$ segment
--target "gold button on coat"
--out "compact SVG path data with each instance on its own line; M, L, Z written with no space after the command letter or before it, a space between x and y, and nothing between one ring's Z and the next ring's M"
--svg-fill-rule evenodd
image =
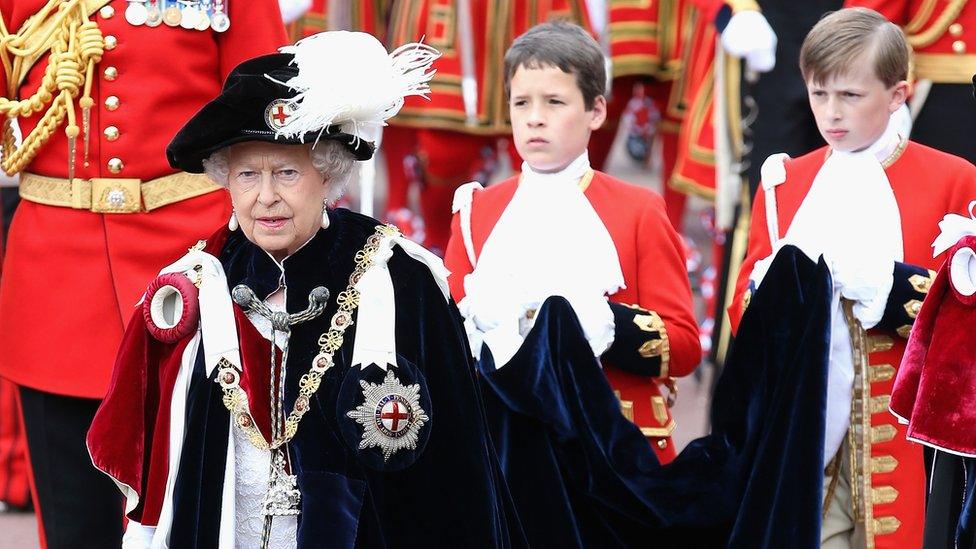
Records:
M106 109L110 111L113 111L119 108L120 102L118 96L110 96L105 99L104 105Z
M952 37L958 37L962 35L963 31L963 26L959 23L953 23L949 28L949 32Z
M114 16L115 12L114 8L112 6L106 5L99 10L99 14L102 18L106 19L110 19Z
M117 174L121 172L124 166L122 160L118 158L111 158L108 162L108 168L111 173Z
M114 50L117 45L117 38L113 35L105 35L104 40L105 50Z
M961 54L966 52L966 43L961 40L957 40L952 43L952 49L956 54Z
M117 79L118 75L118 70L114 66L110 66L104 69L104 78L108 81L113 81Z
M115 126L108 126L104 129L103 133L105 137L108 141L114 141L118 139L120 135L119 129Z

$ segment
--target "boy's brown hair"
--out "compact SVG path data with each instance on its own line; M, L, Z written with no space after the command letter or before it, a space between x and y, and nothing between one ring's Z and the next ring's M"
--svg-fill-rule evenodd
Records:
M514 74L519 67L534 69L546 66L557 67L564 72L575 75L577 86L582 93L586 110L592 110L596 97L606 95L606 70L603 52L598 43L583 29L577 25L563 21L553 21L534 26L515 40L506 53L504 60L504 85L506 96L510 95L510 83Z
M863 54L868 53L872 56L876 76L889 88L907 78L909 67L909 48L903 31L876 11L865 8L847 8L827 14L819 21L805 38L800 50L800 68L805 81L822 84L834 77L847 74L852 68L855 61Z

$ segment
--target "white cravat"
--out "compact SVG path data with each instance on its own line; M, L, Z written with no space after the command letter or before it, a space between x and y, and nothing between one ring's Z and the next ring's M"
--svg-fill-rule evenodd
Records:
M528 309L537 309L548 296L564 296L574 307L596 357L602 354L613 341L613 320L605 296L625 286L615 246L605 226L580 188L579 182L591 169L585 152L565 169L553 174L537 173L523 162L521 179L511 201L500 217L484 245L475 269L464 280L466 297L458 304L467 321L466 326L474 353L478 356L482 342L489 345L497 366L506 364L522 343L519 324Z
M814 260L823 255L831 270L835 282L832 303L831 337L826 412L824 464L833 458L843 441L849 425L854 371L852 345L840 298L855 299L854 314L866 328L874 327L881 318L891 288L893 262L903 260L903 244L899 209L882 163L897 149L901 140L895 122L890 122L887 129L876 142L863 151L851 153L832 151L817 175L781 243L795 245Z

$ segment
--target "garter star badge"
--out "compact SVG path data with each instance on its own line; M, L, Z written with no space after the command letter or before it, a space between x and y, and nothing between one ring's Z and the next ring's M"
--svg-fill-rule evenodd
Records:
M346 413L347 417L354 419L363 427L362 439L359 445L360 449L379 447L383 453L384 462L399 450L413 450L417 448L420 430L429 419L426 413L420 406L420 384L403 385L396 377L392 369L389 369L382 383L376 384L361 380L359 382L363 390L364 402L355 409Z

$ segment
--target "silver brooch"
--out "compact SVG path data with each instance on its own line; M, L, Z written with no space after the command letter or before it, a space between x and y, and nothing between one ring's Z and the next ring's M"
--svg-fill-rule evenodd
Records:
M383 450L384 462L399 450L413 450L417 447L420 430L429 419L425 412L420 406L420 384L414 384L405 386L398 381L392 369L387 371L386 376L382 383L376 384L360 380L365 401L355 409L347 412L347 417L354 419L363 427L362 440L359 445L360 450L378 446Z

